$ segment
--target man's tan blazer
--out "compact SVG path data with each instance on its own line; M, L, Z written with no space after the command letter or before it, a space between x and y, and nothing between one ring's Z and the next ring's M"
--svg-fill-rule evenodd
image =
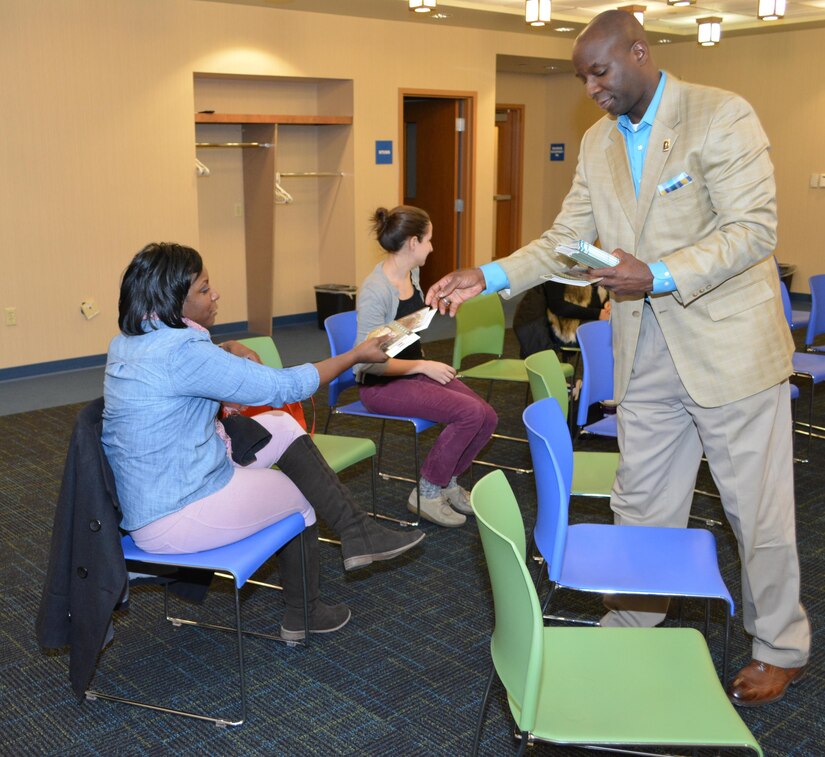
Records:
M793 342L784 318L773 251L776 243L776 197L768 140L752 108L742 98L723 90L684 83L668 75L649 141L638 199L631 178L625 143L613 117L605 116L584 134L573 185L552 227L539 238L500 262L509 279L511 296L537 284L542 273L563 268L570 263L553 252L556 244L583 239L609 251L620 248L649 264L664 259L675 281L678 291L649 297L684 387L697 404L711 408L746 397L784 381L790 374ZM622 400L632 371L643 306L642 297L620 297L613 300L612 316L615 363L614 399ZM667 193L663 189L685 172L691 181Z

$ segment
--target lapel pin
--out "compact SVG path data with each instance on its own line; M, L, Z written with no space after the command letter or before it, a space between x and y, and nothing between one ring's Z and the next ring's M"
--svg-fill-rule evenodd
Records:
M670 150L671 146L671 140L667 139L666 138L663 142L662 148L663 152L666 152Z

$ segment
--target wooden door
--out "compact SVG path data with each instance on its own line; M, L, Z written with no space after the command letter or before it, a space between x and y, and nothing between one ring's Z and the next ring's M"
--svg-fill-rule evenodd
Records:
M496 120L497 144L495 212L495 238L494 259L505 257L521 246L521 212L524 105L496 105Z
M455 99L404 97L403 195L405 204L416 206L427 211L433 223L433 250L421 272L421 286L425 293L431 284L458 267L459 253L459 221L456 203L459 198L459 162L460 154L459 133L456 126L459 113L459 101Z

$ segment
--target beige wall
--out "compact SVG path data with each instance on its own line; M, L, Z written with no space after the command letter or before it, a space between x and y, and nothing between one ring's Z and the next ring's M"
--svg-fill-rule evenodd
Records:
M238 220L231 213L237 191L225 185L226 201L202 193L195 172L193 73L198 73L331 78L353 80L353 219L348 219L341 252L356 284L378 258L365 221L374 207L399 201L398 165L374 166L375 139L398 140L398 88L478 92L477 156L493 155L496 53L560 57L569 52L569 41L444 27L440 28L189 0L0 0L0 67L4 118L0 119L0 308L16 306L18 326L0 326L0 368L103 353L116 328L118 278L132 254L149 240L172 240L199 246L201 229L210 227L207 265L222 296L220 321L244 320L243 264L238 245ZM309 252L303 260L296 254L276 262L276 274L296 278L278 285L301 293L276 314L314 310L312 285L328 279ZM476 261L489 260L494 167L489 160L476 160ZM78 311L82 298L95 297L102 313L89 322ZM199 224L199 210L214 213ZM234 158L209 158L217 166ZM276 252L287 243L278 235Z
M495 102L527 102L526 182L523 230L525 240L540 232L552 219L569 182L580 132L596 114L571 76L523 82L495 76L496 53L562 58L569 54L570 42L546 37L417 25L187 0L0 0L0 71L3 107L0 127L0 308L17 307L18 326L0 326L0 368L100 354L116 331L117 281L130 256L147 241L163 239L202 245L214 283L223 293L220 321L245 320L241 222L233 213L240 186L234 156L209 157L213 170L227 175L220 190L195 177L194 73L332 78L352 81L352 218L343 221L342 268L360 282L378 257L365 220L376 206L398 201L399 165L374 166L374 140L392 138L398 150L398 88L477 92L479 104L475 180L475 262L490 260L491 250ZM825 170L825 145L821 137L825 99L816 52L825 44L825 30L725 40L718 50L704 51L689 43L656 50L662 64L687 78L737 89L755 103L772 140L780 187L780 257L802 268L793 289L804 290L803 278L819 269L818 232L825 209L825 190L807 190L808 174ZM276 315L314 310L312 284L330 281L311 250L314 235L330 235L317 214L304 207L297 225L306 227L302 251L292 252L282 224L276 234ZM566 142L567 161L551 165L546 157L550 142ZM102 314L87 322L78 310L81 299L96 298ZM316 137L298 130L288 138L299 152ZM319 210L330 199L316 192ZM276 209L278 224L288 209Z

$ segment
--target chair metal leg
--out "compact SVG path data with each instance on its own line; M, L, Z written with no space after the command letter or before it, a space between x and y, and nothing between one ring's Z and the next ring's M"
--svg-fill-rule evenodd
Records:
M383 480L395 480L402 481L414 484L416 493L416 511L415 520L411 521L406 519L401 519L386 515L376 513L375 517L383 520L387 520L403 526L414 527L418 526L421 520L420 513L420 489L419 485L420 471L420 456L418 434L414 427L413 431L414 451L414 466L415 478L411 478L394 474L385 473L380 470L381 458L383 448L384 434L386 421L382 419L382 425L378 451L377 473Z
M86 700L93 701L98 699L121 703L166 713L214 723L218 727L236 727L245 723L247 712L247 700L246 677L244 658L244 635L253 636L275 640L288 646L302 645L308 646L310 633L306 634L303 642L287 641L276 635L246 630L243 630L240 600L240 590L234 582L234 576L216 571L216 575L230 577L233 581L235 612L235 626L225 626L172 617L169 613L168 584L164 584L163 599L165 618L175 626L189 625L234 632L237 645L241 718L233 720L187 711L122 697L91 689L85 692ZM305 563L305 550L304 533L299 534L302 570L302 586L304 621L304 628L309 629L308 590ZM249 583L276 588L281 588L264 582L248 581Z
M476 757L479 748L485 712L494 679L496 675L495 668L491 661L490 667L490 671L483 695L479 711L478 719L471 753L472 757Z

